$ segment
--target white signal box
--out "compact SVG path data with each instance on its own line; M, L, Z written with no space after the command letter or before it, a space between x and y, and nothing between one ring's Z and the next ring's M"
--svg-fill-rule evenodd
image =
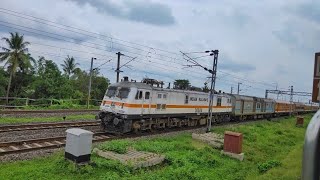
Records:
M93 132L78 128L74 128L66 130L67 136L66 140L65 153L65 158L73 161L77 163L85 163L90 161L92 144Z

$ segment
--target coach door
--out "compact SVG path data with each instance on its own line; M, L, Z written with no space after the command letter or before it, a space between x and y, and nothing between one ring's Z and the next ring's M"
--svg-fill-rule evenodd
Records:
M150 114L151 108L151 92L149 91L144 91L144 95L142 108L142 112L149 114Z
M244 114L245 110L245 106L244 108L245 104L244 100L241 100L241 114Z
M144 112L142 111L144 111L143 107L144 101L143 92L144 94L143 90L138 90L135 98L136 101L138 106L137 109L137 111L140 111L142 115Z

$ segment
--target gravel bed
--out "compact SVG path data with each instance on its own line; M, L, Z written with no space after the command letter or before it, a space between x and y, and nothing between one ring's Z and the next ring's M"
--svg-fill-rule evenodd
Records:
M7 114L0 114L0 118L3 117L13 117L17 118L32 117L61 117L71 115L78 115L91 114L96 115L99 113L96 111L87 111L83 112L71 112L55 113L23 113Z
M4 142L17 141L34 139L43 138L54 137L63 136L67 135L65 131L70 128L56 128L54 129L48 129L34 130L20 131L6 132L0 133L0 142ZM81 127L74 127L76 128L80 128L88 130L94 132L98 132L100 131L100 127L98 126L85 126Z
M33 159L37 157L43 157L52 155L55 152L64 150L64 147L59 148L51 149L39 150L33 151L21 153L19 154L11 154L3 156L0 156L0 162L11 162L21 160L29 160Z

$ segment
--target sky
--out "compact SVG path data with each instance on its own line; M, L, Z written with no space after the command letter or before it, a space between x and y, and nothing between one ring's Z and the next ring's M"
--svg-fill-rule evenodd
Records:
M240 82L240 94L264 97L266 89L275 89L288 90L292 84L295 91L311 92L312 88L314 53L319 51L320 33L320 1L296 0L241 1L233 0L178 0L174 1L164 0L64 0L1 0L0 14L0 37L8 37L10 32L18 32L25 35L25 40L30 42L29 51L36 60L40 56L50 59L60 65L67 55L74 56L82 69L89 71L91 58L95 57L93 68L99 67L101 75L109 78L111 82L116 82L116 75L115 70L117 62L116 51L124 54L121 58L121 65L128 64L121 69L120 77L127 76L131 79L139 81L146 77L164 81L167 85L177 79L187 79L195 86L203 87L210 74L199 67L187 67L191 64L181 52L186 53L204 67L212 68L213 57L201 52L208 50L219 50L216 85L215 89L230 92L232 86L235 93ZM308 101L309 97L295 97L295 101ZM289 100L285 95L278 99ZM1 41L0 46L5 46L5 42ZM277 97L273 95L268 97Z

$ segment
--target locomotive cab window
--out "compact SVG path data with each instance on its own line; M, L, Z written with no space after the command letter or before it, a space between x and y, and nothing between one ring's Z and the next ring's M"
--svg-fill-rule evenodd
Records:
M162 94L158 94L158 98L161 99L162 98Z
M163 99L166 99L167 98L167 94L163 94Z
M135 99L142 99L143 95L143 92L141 91L137 91L137 93Z
M221 97L218 97L217 100L217 106L221 106Z
M150 97L150 92L145 92L145 99L149 99Z
M115 93L116 95L117 87L111 86L110 86L107 91L106 96L110 98L110 97L114 97Z
M123 99L127 98L129 94L130 90L130 88L120 88L117 95L118 98Z

